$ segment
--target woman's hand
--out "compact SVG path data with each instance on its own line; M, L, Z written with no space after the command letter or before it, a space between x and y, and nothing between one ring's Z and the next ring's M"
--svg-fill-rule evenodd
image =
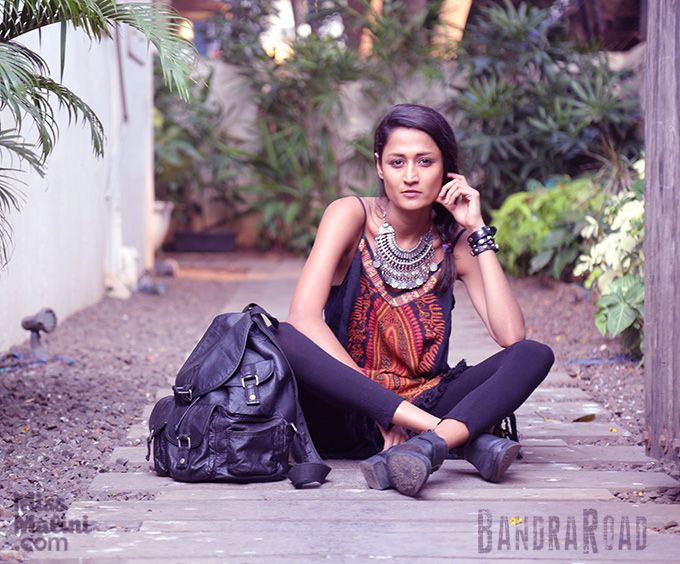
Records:
M453 179L442 187L436 201L444 206L453 216L457 223L472 232L477 230L485 224L481 214L480 196L479 192L470 186L463 175L448 172L447 176Z
M376 424L382 435L384 440L384 446L383 451L385 451L391 447L400 444L404 443L407 439L406 433L402 428L398 426L393 426L388 432L380 425Z

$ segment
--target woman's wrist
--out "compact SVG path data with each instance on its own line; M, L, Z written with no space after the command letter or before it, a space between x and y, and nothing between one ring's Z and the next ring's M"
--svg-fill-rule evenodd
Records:
M465 228L471 233L473 233L486 226L485 222L484 221L480 221L474 223L470 225L466 225Z
M494 252L498 252L499 248L495 241L496 227L484 225L472 232L467 238L471 251L472 256L476 256L488 250L493 250Z

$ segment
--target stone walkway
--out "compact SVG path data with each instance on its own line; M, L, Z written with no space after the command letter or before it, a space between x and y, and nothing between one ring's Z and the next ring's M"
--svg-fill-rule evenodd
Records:
M574 385L566 374L554 371L517 412L524 457L510 468L501 485L481 481L473 467L463 460L449 460L430 480L418 499L405 498L392 490L381 492L367 489L355 461L333 461L329 481L319 488L296 490L286 481L266 484L186 484L154 476L144 459L149 405L128 435L140 441L139 447L117 447L111 459L128 459L129 473L100 473L90 485L91 500L76 501L69 510L68 519L96 522L96 531L68 536L68 550L34 553L42 561L179 563L202 562L304 562L322 560L334 562L388 560L393 562L499 560L527 561L616 562L635 560L646 562L680 562L680 535L662 531L672 521L680 522L680 505L622 502L615 494L660 491L680 485L664 473L640 470L649 460L641 447L623 445L627 431L610 423L610 414ZM302 262L292 259L264 263L253 256L234 255L226 269L217 270L196 260L183 267L181 276L233 280L233 290L215 312L238 311L253 300L283 320ZM458 289L450 363L464 357L472 365L499 349L484 330L462 287ZM628 470L604 470L610 463L622 464ZM595 414L593 422L574 422L578 417ZM170 386L157 392L159 398L169 394Z

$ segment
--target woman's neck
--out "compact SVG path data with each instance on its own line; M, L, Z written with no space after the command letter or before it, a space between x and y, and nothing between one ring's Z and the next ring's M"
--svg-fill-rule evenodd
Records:
M404 210L397 207L387 200L386 204L387 213L386 220L395 230L396 238L399 245L403 248L411 248L415 246L424 233L428 231L432 225L432 206L418 210Z

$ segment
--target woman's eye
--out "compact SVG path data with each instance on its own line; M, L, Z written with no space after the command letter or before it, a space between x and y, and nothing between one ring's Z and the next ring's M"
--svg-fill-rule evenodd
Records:
M420 160L420 164L424 166L429 166L432 164L432 160L427 158L425 158Z
M403 162L401 159L395 159L391 161L390 160L390 165L393 166L400 166L404 163Z

